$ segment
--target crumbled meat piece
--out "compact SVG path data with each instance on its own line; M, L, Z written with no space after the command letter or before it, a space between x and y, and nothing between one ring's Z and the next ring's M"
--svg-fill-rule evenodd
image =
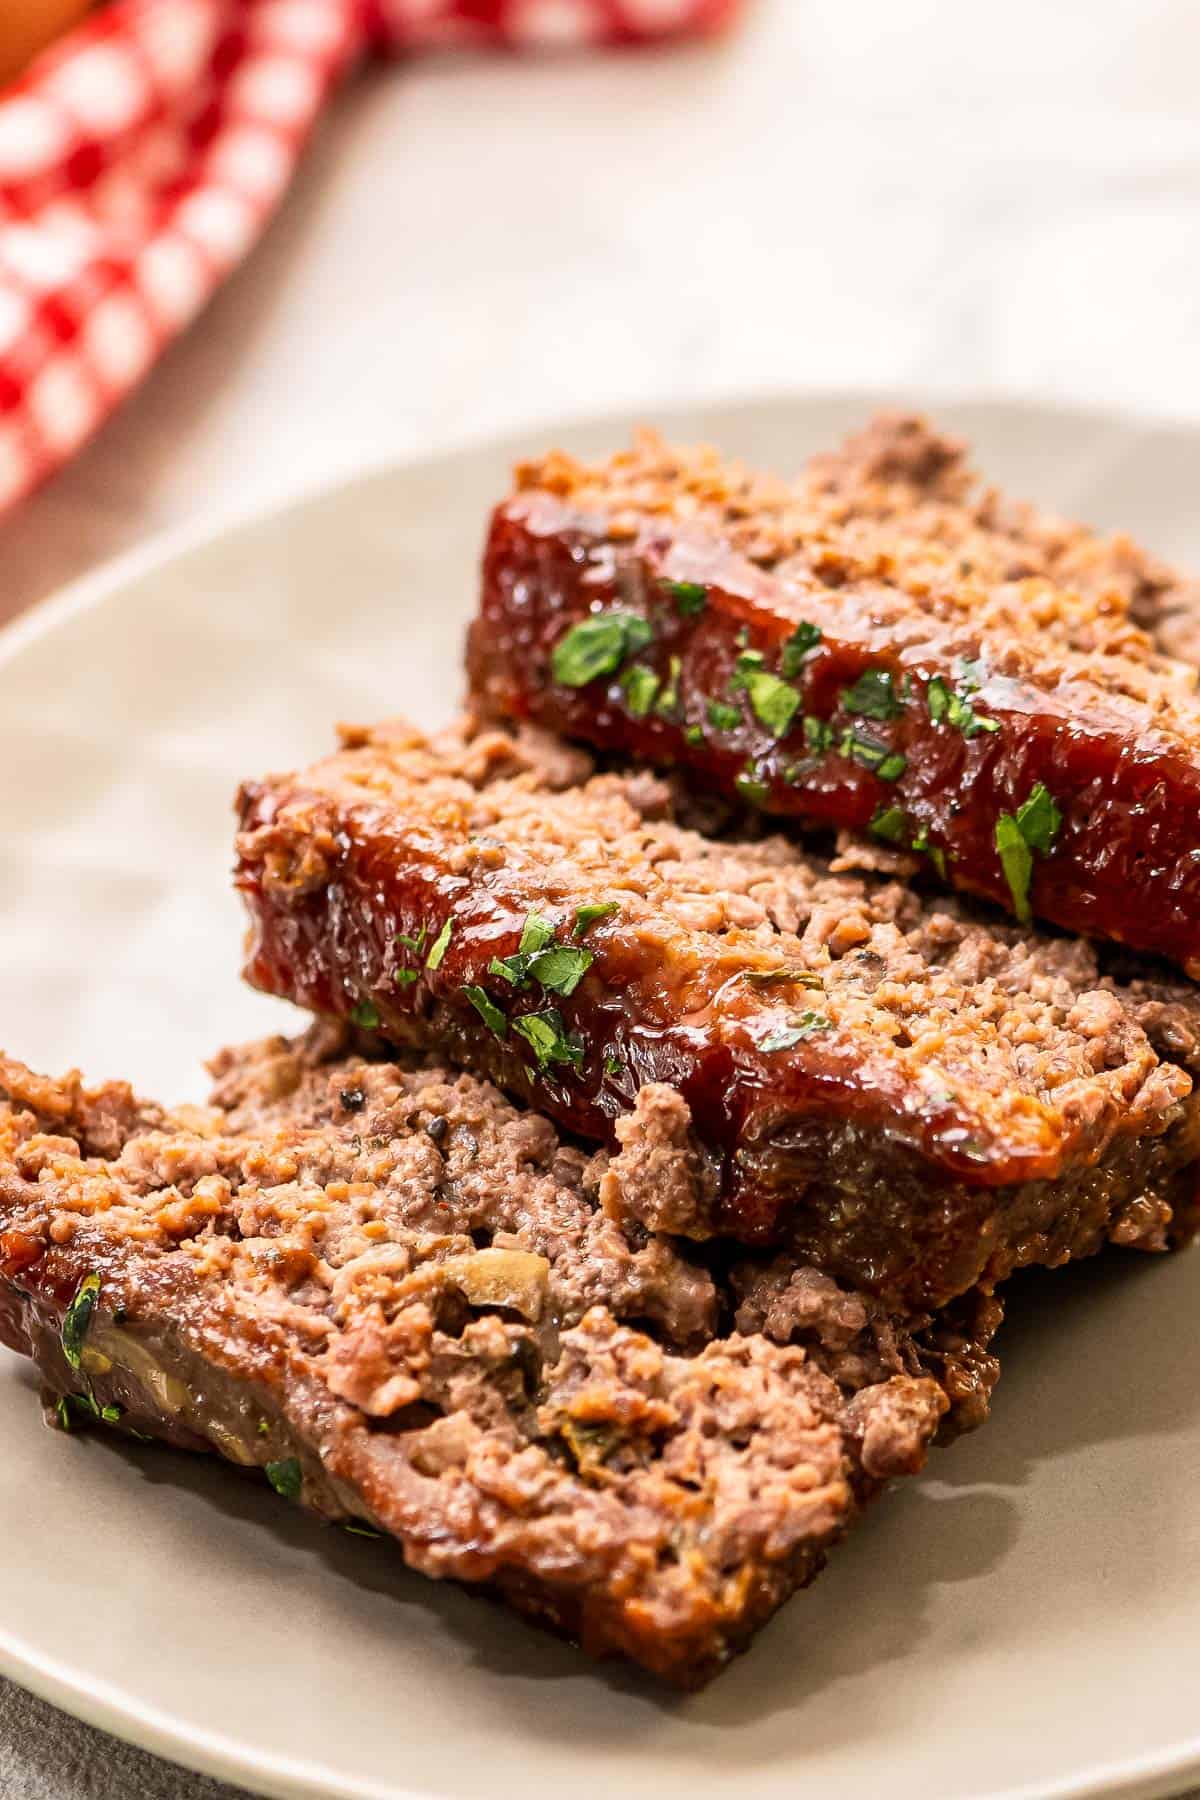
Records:
M924 1311L1032 1261L1055 1263L1099 1249L1110 1233L1151 1248L1189 1231L1199 1142L1200 997L1189 984L1113 972L1092 943L1016 927L961 899L920 893L878 872L835 873L825 858L778 835L704 835L679 821L677 782L616 767L565 789L542 777L530 748L495 730L446 732L433 744L399 723L354 733L354 745L302 774L277 777L244 793L238 881L252 917L247 973L253 983L322 1015L354 1019L364 1046L388 1042L426 1046L494 1081L579 1137L611 1145L638 1139L636 1171L618 1155L604 1197L614 1215L688 1235L787 1244L795 1256L906 1311ZM298 889L287 873L336 816L339 859L323 887ZM483 842L502 847L484 864L476 853Z
M893 1475L916 1471L950 1406L944 1373L988 1356L986 1335L939 1348L937 1322L889 1320L878 1305L779 1258L762 1278L799 1329L769 1336L746 1316L727 1327L735 1296L662 1233L624 1234L596 1203L608 1173L605 1153L588 1158L485 1085L418 1058L371 1062L352 1053L345 1035L318 1025L304 1041L269 1040L216 1058L218 1103L202 1115L138 1105L123 1089L48 1082L7 1058L0 1063L0 1338L39 1363L54 1409L73 1426L99 1422L263 1470L280 1493L334 1519L359 1519L394 1536L415 1569L489 1587L598 1654L621 1654L686 1687L712 1677L793 1590L811 1579L861 1506ZM620 1156L636 1184L639 1137L632 1132ZM85 1141L103 1117L103 1154ZM447 1123L437 1147L427 1133L433 1118Z
M647 433L605 463L587 466L559 453L519 468L514 491L496 508L485 553L481 605L468 642L474 708L485 718L536 722L608 754L668 767L752 810L858 834L891 853L914 855L929 877L1070 929L1164 955L1200 976L1200 689L1196 680L1198 590L1131 544L1045 517L982 486L958 443L913 418L890 416L789 484Z

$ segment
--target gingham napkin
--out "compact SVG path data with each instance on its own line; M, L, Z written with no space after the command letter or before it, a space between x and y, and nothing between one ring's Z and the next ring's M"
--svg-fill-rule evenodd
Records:
M368 50L486 44L541 48L634 41L720 29L742 0L109 0L79 28L42 55L23 79L0 95L0 510L10 505L77 450L195 315L257 238L284 190L312 124L332 86Z

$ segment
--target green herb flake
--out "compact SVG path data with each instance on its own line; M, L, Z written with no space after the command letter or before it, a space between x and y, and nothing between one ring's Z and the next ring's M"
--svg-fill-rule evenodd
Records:
M995 845L1010 892L1017 918L1023 922L1029 922L1032 916L1028 897L1033 865L1033 855L1016 817L1009 813L1002 813L997 820L995 828Z
M828 721L807 715L804 720L804 735L807 746L813 751L818 753L827 751L832 748L834 741L834 732L832 724Z
M879 807L871 819L868 828L872 835L888 843L897 844L901 843L907 829L907 819L904 811L898 804L887 807Z
M620 685L626 697L626 707L632 717L640 719L647 716L654 704L660 686L659 679L649 668L636 664L630 666L620 678Z
M299 1460L294 1457L277 1461L269 1462L265 1465L265 1474L270 1484L277 1494L288 1500L295 1501L300 1499L302 1490L302 1472Z
M602 903L585 904L576 909L575 922L573 934L577 939L583 937L593 925L613 916L620 912L620 903L613 901Z
M399 968L394 971L393 979L396 985L401 987L412 985L420 979L419 971L405 968Z
M525 919L517 952L522 955L532 955L554 942L555 928L553 924L535 911L531 911Z
M554 1007L537 1012L527 1013L513 1021L513 1030L529 1043L534 1052L539 1068L544 1069L557 1064L567 1064L576 1068L582 1065L585 1047L579 1033L567 1033L560 1013Z
M701 748L706 741L703 729L700 725L695 723L688 726L684 733L685 743L694 748Z
M890 751L888 746L857 732L850 727L843 732L839 745L840 754L854 760L876 773L881 773L885 763L892 763L892 758L898 754Z
M270 1423L266 1418L262 1418L258 1422L257 1429L259 1436L267 1436L270 1432Z
M823 983L821 977L813 971L782 965L771 969L748 969L741 971L741 978L758 987L769 987L779 985L791 985L823 992Z
M61 1329L61 1345L65 1359L73 1370L80 1370L83 1344L92 1318L101 1288L101 1275L93 1270L83 1277L65 1313Z
M681 659L676 655L672 655L669 660L668 677L654 705L655 712L661 717L673 717L678 709L679 701L679 684L681 672Z
M683 581L666 581L662 584L666 592L674 599L679 614L684 617L693 617L703 611L707 603L708 588L703 584Z
M453 917L448 917L428 953L425 964L427 970L434 971L440 968L451 940L453 925Z
M530 962L530 974L544 988L566 997L572 995L594 960L592 952L583 948L571 946L555 946L537 953Z
M707 715L709 723L715 730L728 731L736 729L742 722L742 714L740 708L725 702L709 700L707 707Z
M903 710L894 690L892 673L883 669L873 668L865 670L851 687L843 689L840 697L842 706L851 713L879 721L885 721L900 715Z
M907 766L907 759L902 753L893 752L880 763L876 772L880 779L889 782L896 782L904 772Z
M938 727L944 721L959 731L969 740L981 732L994 733L1000 730L999 721L976 712L962 692L956 691L941 677L934 677L927 687L927 705L931 721ZM966 690L971 693L979 683L975 682Z
M652 629L648 620L618 609L589 616L572 626L556 644L551 657L551 672L554 681L563 686L578 688L615 671L627 656L646 646L652 639Z
M418 957L422 954L428 933L427 923L422 922L418 933L414 935L398 934L395 941L399 945Z
M762 778L754 768L748 767L740 772L735 779L735 786L741 798L749 804L757 807L765 804L770 794L769 783Z
M384 1535L377 1530L356 1522L347 1520L343 1522L343 1530L348 1534L370 1539L379 1539Z
M378 1030L381 1024L381 1016L375 1002L368 998L360 1001L351 1009L349 1016L351 1022L365 1030Z
M1031 917L1029 898L1034 854L1046 855L1052 850L1062 823L1061 811L1042 782L1037 782L1015 814L1002 813L996 821L995 844L1018 919L1027 923Z
M1016 820L1025 841L1033 851L1046 856L1051 851L1062 824L1062 814L1046 787L1040 782L1034 786L1025 802L1017 809Z
M603 1060L603 1066L604 1074L609 1077L617 1077L622 1073L623 1067L620 1057L614 1052L610 1051L605 1053Z
M766 1052L782 1051L793 1047L805 1039L825 1030L831 1029L831 1022L825 1015L805 1010L786 1026L773 1026L756 1040L759 1049Z
M105 1423L114 1424L120 1421L122 1414L122 1408L114 1402L104 1406L100 1411L100 1417Z
M785 679L790 680L800 673L807 656L820 643L822 636L821 628L807 621L801 621L784 645L781 653L780 672Z
M928 856L939 876L944 880L947 874L947 858L943 848L930 842L927 827L921 827L911 841L911 849Z
M748 694L752 710L759 721L776 738L783 738L790 729L801 703L800 695L781 678L764 670L749 670L741 680Z
M482 987L473 985L464 985L461 991L475 1009L483 1021L498 1038L506 1038L509 1023L505 1016Z

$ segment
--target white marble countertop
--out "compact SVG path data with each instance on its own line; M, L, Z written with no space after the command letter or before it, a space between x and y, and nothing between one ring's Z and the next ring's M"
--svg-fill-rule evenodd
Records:
M175 522L193 523L376 460L584 412L807 386L877 385L1017 391L1200 417L1200 7L1192 0L1013 0L1000 7L932 0L759 0L744 30L724 47L563 62L449 59L381 68L354 82L332 112L269 239L132 402L73 467L0 527L3 618L105 557ZM0 1683L0 1795L15 1800L204 1800L227 1791L116 1747Z

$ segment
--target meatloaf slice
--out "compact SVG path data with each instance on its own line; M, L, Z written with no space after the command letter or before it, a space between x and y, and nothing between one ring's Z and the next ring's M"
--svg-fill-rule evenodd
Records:
M621 1654L686 1687L708 1680L795 1588L810 1581L861 1505L891 1476L916 1471L951 1404L965 1423L980 1416L997 1369L986 1349L999 1309L980 1300L955 1320L896 1325L875 1305L801 1265L743 1266L721 1282L662 1235L624 1233L596 1204L609 1161L563 1143L546 1119L516 1110L491 1088L430 1062L366 1062L320 1027L297 1045L278 1039L217 1057L214 1107L173 1113L139 1101L123 1083L90 1089L0 1060L0 1337L40 1366L50 1415L68 1428L95 1423L230 1458L325 1517L392 1533L414 1569L496 1589L520 1610L576 1637L594 1654Z
M1136 621L1185 617L1181 584L1124 541L1105 542L975 491L954 444L893 422L788 485L648 435L606 464L588 468L559 453L518 469L515 492L496 509L485 554L480 612L469 634L468 669L480 704L495 717L533 721L604 749L685 768L703 783L773 814L858 832L914 850L937 878L1071 929L1165 955L1200 975L1200 704L1194 667L1162 655Z
M634 1164L606 1207L655 1231L785 1242L793 1254L901 1309L941 1306L979 1282L989 1287L1016 1266L1093 1252L1107 1237L1156 1249L1192 1226L1200 1120L1191 1074L1200 1056L1200 996L1188 984L1106 976L1084 942L1016 931L953 900L930 899L872 874L838 874L829 862L775 836L755 842L708 837L679 823L676 789L650 772L589 774L584 756L494 731L452 732L436 742L397 724L348 734L343 751L302 774L277 776L242 791L238 879L251 916L246 974L254 985L393 1041L437 1047L589 1139L617 1141Z

